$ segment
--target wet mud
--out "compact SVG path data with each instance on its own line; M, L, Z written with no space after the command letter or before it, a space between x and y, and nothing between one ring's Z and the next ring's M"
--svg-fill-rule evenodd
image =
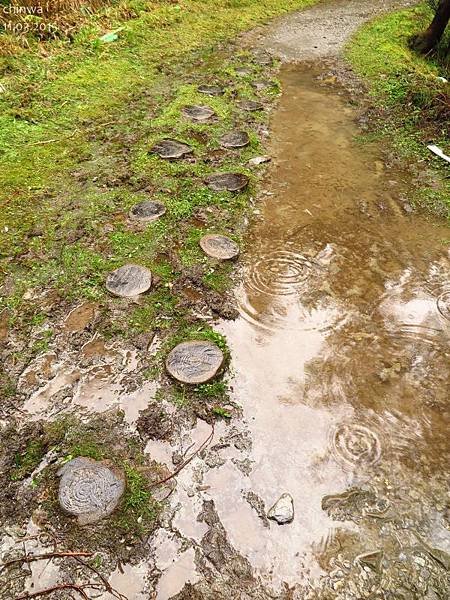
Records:
M409 172L389 166L380 147L358 144L357 112L345 91L334 82L330 86L321 66L286 66L280 72L283 94L272 120L271 164L247 234L236 295L240 317L217 325L231 346L232 398L243 410L242 420L216 430L212 446L199 457L204 461L181 474L173 499L174 515L169 530L196 547L196 583L190 579L175 598L442 598L450 593L445 564L450 548L446 482L448 471L449 324L446 300L449 288L448 230L441 223L405 212L403 205L410 190ZM267 519L270 507L286 492L293 497L294 519L283 526ZM200 527L191 518L212 501L222 535ZM216 553L225 552L219 561L210 555L209 541L214 534ZM236 561L247 577L225 571ZM177 578L181 576L173 565L163 572ZM170 598L162 589L157 598Z

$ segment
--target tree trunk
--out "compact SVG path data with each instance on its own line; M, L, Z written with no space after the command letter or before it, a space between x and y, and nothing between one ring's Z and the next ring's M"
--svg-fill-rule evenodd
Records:
M411 47L416 50L422 53L428 53L438 44L443 34L450 19L450 0L440 0L435 16L427 30L415 36L411 40Z

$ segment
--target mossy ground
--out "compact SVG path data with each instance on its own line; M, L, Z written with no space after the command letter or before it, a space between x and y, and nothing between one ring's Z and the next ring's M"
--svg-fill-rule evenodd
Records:
M54 347L54 323L81 299L93 299L103 304L104 318L98 329L105 337L130 336L150 330L175 330L187 316L172 289L185 268L199 266L203 287L219 294L230 288L232 267L206 260L198 246L199 236L210 231L224 233L239 241L243 218L257 178L245 168L247 159L260 151L260 131L268 113L245 113L236 107L236 98L259 98L269 105L278 90L276 80L267 90L257 93L251 83L266 76L266 69L251 62L251 56L234 45L226 47L226 41L247 28L283 12L311 4L312 0L214 1L187 1L179 4L132 0L102 9L87 23L83 18L69 39L63 36L41 42L31 36L24 48L9 34L0 35L2 46L17 44L17 52L6 54L0 59L0 77L4 91L0 96L0 205L0 314L10 330L34 341L19 359L23 364ZM108 271L127 262L136 262L150 268L158 280L152 292L135 308L117 300L113 312L103 284ZM205 174L231 169L251 175L251 187L243 194L213 193L202 183ZM168 135L190 143L194 149L193 159L167 162L148 152L153 142ZM131 207L137 202L150 197L164 202L168 210L163 219L142 227L126 218ZM250 133L251 145L242 151L222 151L217 141L224 132L243 125ZM194 103L210 104L219 118L210 125L193 124L180 115L181 106ZM225 86L225 96L214 98L197 93L198 84L208 82ZM102 33L123 26L116 41L109 43L99 42ZM249 76L237 76L236 67L249 66ZM5 388L11 395L15 383L9 379Z
M420 158L434 172L439 183L432 186L423 185L417 193L416 201L422 206L436 213L448 216L450 207L450 184L447 171L448 165L443 160L432 155L426 146L434 143L450 155L450 101L449 84L437 78L450 79L450 62L448 52L450 37L447 33L434 55L425 57L418 55L408 47L410 37L425 29L431 20L433 14L427 4L422 4L417 7L383 16L364 26L349 43L346 50L346 55L355 71L367 82L376 107L380 113L370 138L382 138L406 161Z

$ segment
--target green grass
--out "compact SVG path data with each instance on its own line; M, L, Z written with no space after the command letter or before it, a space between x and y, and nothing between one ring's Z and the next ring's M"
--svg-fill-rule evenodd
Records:
M258 176L246 168L248 159L264 151L259 138L260 126L268 121L267 111L249 114L239 109L236 99L259 99L269 106L280 90L272 70L254 63L251 52L229 43L238 33L284 12L312 5L315 0L187 0L181 3L116 0L113 9L103 9L88 22L82 19L71 39L60 38L40 42L30 35L27 47L20 47L11 36L0 34L0 48L16 48L14 52L4 52L0 61L0 178L0 312L6 307L10 335L19 343L21 363L28 364L36 355L57 350L61 321L73 306L85 299L97 302L101 308L96 330L107 340L151 332L160 333L164 348L151 362L146 373L158 379L164 371L162 354L184 339L208 339L218 344L229 358L225 340L197 319L194 306L181 297L179 286L193 274L196 289L208 295L211 290L222 294L231 288L233 265L208 259L199 247L200 236L211 232L228 235L239 243L249 199L254 194ZM109 296L104 284L108 272L130 261L148 267L155 277L152 289L135 303ZM200 399L210 410L226 398L225 386L219 380L207 387L187 392L173 383L169 396L179 407ZM203 180L210 173L230 170L248 174L250 187L242 193L215 193L208 189ZM164 161L150 151L153 144L166 136L190 143L193 156L179 161ZM164 202L167 213L155 223L141 224L127 218L132 205L149 198ZM181 109L186 104L209 104L218 116L209 125L193 123L181 115ZM221 149L219 137L234 128L245 128L251 138L249 146L235 152ZM224 96L210 97L197 92L200 83L214 83L225 87ZM100 44L99 36L123 25L116 41ZM16 396L16 374L1 387L8 398ZM252 83L267 78L273 83L264 91L256 91ZM94 457L100 456L80 443L72 451ZM133 15L118 10L126 5L132 8ZM244 67L250 71L244 76L236 72Z
M120 512L114 519L117 525L127 532L131 532L137 535L141 535L150 531L154 528L155 523L160 511L160 506L154 499L151 494L149 481L146 477L130 464L125 463L124 468L126 479L126 488Z
M450 206L450 181L445 176L446 164L427 150L426 145L434 142L450 155L450 143L449 112L444 107L450 100L447 84L439 80L438 77L450 78L450 61L445 56L449 38L443 40L441 47L433 57L423 57L410 50L407 43L410 37L426 28L432 17L432 13L426 4L414 8L393 13L379 18L361 28L347 46L346 55L356 72L368 82L370 93L376 106L382 111L376 131L379 137L388 139L398 154L406 160L424 159L428 166L440 175L441 183L438 189L423 187L417 194L416 201L434 212L448 215Z

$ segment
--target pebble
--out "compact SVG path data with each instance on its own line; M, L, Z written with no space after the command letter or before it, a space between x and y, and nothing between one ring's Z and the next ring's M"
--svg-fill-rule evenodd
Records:
M267 514L267 517L272 520L274 520L280 525L289 523L293 521L294 515L294 505L292 496L288 493L284 493L270 509Z

